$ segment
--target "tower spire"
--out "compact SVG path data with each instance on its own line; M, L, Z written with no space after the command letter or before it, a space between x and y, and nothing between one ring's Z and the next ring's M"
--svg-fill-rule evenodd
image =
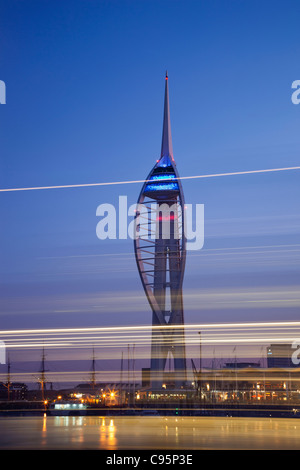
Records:
M151 387L156 390L161 390L164 381L167 362L169 357L173 358L175 387L179 388L186 385L187 375L184 328L184 318L182 288L185 267L186 251L186 243L184 219L184 196L179 176L173 157L170 120L168 86L168 73L166 73L165 82L165 91L164 114L161 156L152 169L143 185L138 200L138 207L135 218L137 236L134 240L135 255L140 276L146 295L152 310L152 322L153 326L151 348L150 379ZM142 221L146 215L148 220L156 220L155 227ZM170 327L168 331L164 330L166 326Z
M172 140L171 131L170 115L169 102L169 98L168 77L168 73L166 70L165 83L165 89L164 106L163 129L162 135L161 158L165 157L169 157L171 161L174 161L173 156Z

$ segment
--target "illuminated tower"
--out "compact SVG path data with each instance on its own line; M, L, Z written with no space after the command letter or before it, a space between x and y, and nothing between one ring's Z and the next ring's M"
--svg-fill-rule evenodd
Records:
M186 253L186 241L184 233L184 197L179 177L173 156L170 119L168 77L166 73L165 82L165 95L161 154L146 180L139 195L136 216L136 237L134 242L137 265L144 289L153 312L150 376L152 389L161 389L164 379L164 375L167 359L173 360L175 383L177 388L184 385L186 381L186 362L184 332L184 322L182 290Z

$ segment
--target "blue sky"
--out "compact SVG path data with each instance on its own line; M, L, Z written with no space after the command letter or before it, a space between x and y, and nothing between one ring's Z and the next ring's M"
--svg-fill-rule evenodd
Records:
M18 1L0 2L0 79L6 82L7 104L0 107L0 188L9 188L145 179L160 153L165 70L169 73L171 119L174 155L180 176L299 166L300 132L300 107L291 103L291 83L300 78L299 59L299 3L295 1L192 1L188 0L132 1ZM132 241L99 241L96 236L96 207L102 203L117 203L119 195L127 195L130 204L137 201L140 184L121 186L1 193L0 198L1 288L2 292L1 329L113 325L150 323L151 316L135 266ZM185 281L185 317L187 322L299 319L299 301L283 307L272 298L272 292L299 286L299 172L285 172L183 181L186 202L205 204L205 245L201 252L188 256ZM197 309L190 301L190 291L198 294L202 306L201 293L219 294L223 288L234 294L250 290L254 294L267 285L270 292L269 302L247 309L242 302L237 309L214 305ZM131 291L139 300L132 312L124 312L115 298ZM90 303L105 305L106 313L102 313Z

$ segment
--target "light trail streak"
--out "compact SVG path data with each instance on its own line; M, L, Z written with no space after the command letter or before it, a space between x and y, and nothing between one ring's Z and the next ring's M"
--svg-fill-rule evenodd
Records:
M90 377L87 371L72 372L66 371L61 372L51 373L47 375L50 382L55 382L59 383L72 382L84 381L89 382ZM218 369L217 373L214 376L214 380L218 386L226 379L226 382L236 382L236 378L227 374L228 370L224 369ZM102 373L102 379L100 383L112 383L119 382L120 371L106 371ZM31 372L25 373L16 373L14 374L19 381L25 381L28 383L36 383L36 379ZM262 376L265 369L261 369L261 373L250 377L252 382L259 381L260 383L264 380ZM268 382L272 382L283 381L282 376L280 374L268 377ZM242 376L239 370L239 375L238 377L239 381L249 381L249 376L246 374ZM293 382L299 382L300 380L298 377L292 377ZM6 380L5 374L0 374L0 378L4 381ZM210 377L204 377L204 380L210 381Z
M79 351L85 349L96 348L102 351L106 351L102 359L116 358L113 353L134 343L137 348L137 357L142 358L144 349L151 346L151 333L153 326L138 326L109 327L87 328L73 328L26 330L0 330L0 337L4 339L8 349L29 350L36 350L42 348ZM184 327L185 342L186 346L191 348L198 347L199 341L198 332L202 333L202 344L208 347L215 346L219 348L234 345L245 347L252 345L264 345L274 343L293 343L297 337L300 338L300 322L288 322L219 323L215 324L189 324ZM176 336L178 330L182 329L182 325L168 325L164 327L158 326L157 329L164 329L168 335L172 330ZM181 343L181 337L175 338L175 342Z
M72 337L72 336L48 338L48 343L43 343L44 345L49 344L53 345L55 341L59 344L63 344L62 341L68 341L66 345L75 343L95 343L100 341L104 343L112 343L113 341L121 343L131 341L140 342L149 341L151 338L150 332L143 332L143 336L129 335L101 336L96 336ZM217 332L209 333L205 332L205 338L212 338L227 337L229 336L233 338L237 336L242 337L252 337L253 333L248 331L244 332L241 328L241 330L230 333ZM7 345L11 345L10 341L13 341L17 344L23 344L27 341L31 341L35 345L40 345L41 341L41 337L32 338L30 335L28 338L24 337L19 340L17 336L12 339L7 340ZM281 327L279 333L286 334L283 330L290 330L295 335L295 327ZM186 340L195 338L195 333L191 332L186 332L185 335ZM266 333L262 331L255 332L256 337L265 335ZM270 328L271 331L274 328Z
M151 331L153 328L158 329L171 329L182 328L182 325L167 325L163 326L141 325L135 326L131 325L129 326L121 326L99 327L73 328L60 328L17 330L0 330L0 335L19 334L33 334L64 333L77 333L79 334L83 332L108 332L113 331L113 332L133 330L140 330ZM194 329L207 329L240 328L258 328L281 327L285 326L292 327L300 327L300 321L287 321L285 322L267 322L223 323L201 324L185 324L185 330Z
M37 348L48 347L46 348L55 347L60 347L58 348L65 347L73 347L75 346L70 343L39 343L41 344L36 343L28 344L29 343L23 344L18 344L6 344L6 348Z
M145 182L145 180L126 180L128 181L107 182L93 183L89 183L66 185L40 186L38 187L1 188L0 192L5 192L28 191L37 190L60 189L75 188L90 187L105 186L118 185L133 184L138 183L140 184ZM253 174L267 173L274 172L286 171L299 170L300 166L294 166L296 167L274 168L270 169L252 170L233 172L211 174L180 177L179 180L186 180L208 178L242 175Z
M277 252L275 253L294 251L298 252L299 250L300 244L282 244L280 245L268 245L246 246L237 247L209 248L203 248L201 254L196 253L195 251L191 251L190 256L203 256L203 252L207 255L214 255L214 251L218 256L220 251L233 251L233 253L228 253L228 254L234 254L235 251L248 250L255 250L267 249L263 251L259 251L256 253L262 253ZM121 257L125 260L132 257L132 252L128 252L112 253L114 252L106 253L100 253L71 255L51 256L47 256L39 257L39 259L44 260L66 259L83 258L110 257ZM270 250L270 248L280 248L280 250ZM291 249L285 250L282 248L293 248ZM292 249L296 247L299 249ZM225 253L223 254L227 255L227 253Z
M32 339L31 337L20 339L12 338L6 343L6 347L11 349L14 348L39 349L42 347L65 349L79 349L95 347L99 349L120 348L126 347L126 345L134 343L139 348L151 346L151 340L150 336L139 336L141 337L123 336L117 336L109 337L102 336L89 338L90 337L70 337L58 339L57 337L49 340L46 344L43 338ZM208 333L202 330L202 345L213 345L238 344L257 344L294 342L297 330L286 331L278 330L265 332L249 331L244 332L230 331L219 333L216 332ZM185 342L187 346L191 346L198 345L198 335L196 333L187 333L185 336ZM180 343L182 338L176 336L174 341ZM297 334L300 336L300 329Z
M77 338L76 336L81 334L81 331L76 332L72 332L72 341L76 342L79 341L85 341L92 342L97 340L99 341L126 340L135 341L142 340L146 339L146 334L150 339L150 328L149 330L141 331L138 336L134 335L123 335L107 336L104 331L104 336L89 336L81 337ZM57 333L57 337L50 337L56 333L52 332L47 334L47 341L61 341L66 340L71 341L70 336L62 337L58 336L66 333ZM24 333L19 333L14 335L13 339L11 339L11 334L6 340L6 344L10 344L10 341L18 341L18 340L17 338L25 338L20 340L19 341L26 341L26 332ZM210 335L214 335L211 337L217 338L220 336L224 336L230 333L219 333L215 330L210 334L208 332L209 330L202 329L203 332L205 332L206 337L210 337ZM244 328L234 328L235 333L231 333L231 336L238 335L249 335L249 332L244 333ZM42 341L40 336L34 338L33 336L40 335L40 333L30 333L27 340L34 341ZM289 330L295 335L295 325L292 326L280 326L280 330ZM195 333L185 328L185 338L193 337ZM266 327L270 330L276 329L276 326L272 326L270 327ZM257 335L261 335L266 334L262 331L256 333ZM262 329L257 326L254 328L250 328L253 330ZM144 335L143 337L140 335Z
M95 343L77 344L68 344L64 343L60 344L46 344L48 345L40 344L15 344L7 345L6 347L11 349L14 348L39 349L44 346L48 348L53 347L61 349L72 349L77 348L85 349L88 347L94 346L101 349L112 348L122 348L126 347L128 342L126 341L120 343L111 343L103 344L101 341L99 344ZM218 339L217 344L241 344L252 343L250 344L259 343L283 343L291 341L291 337L268 337L258 338L254 337L252 338L234 338ZM216 344L216 338L208 339L202 338L202 344ZM136 342L134 346L150 346L152 342L148 341L146 342ZM186 345L198 345L200 341L195 339L194 341L185 341ZM170 342L170 344L182 344L179 338L177 342L176 339Z
M89 336L80 337L76 336L81 333L79 333L75 336L60 337L59 334L55 337L48 336L47 340L49 344L55 344L52 342L61 342L58 344L62 344L61 341L68 341L68 345L71 340L73 344L86 341L86 343L96 343L96 341L106 343L115 341L124 342L140 342L150 340L151 336L149 330L144 332L141 332L139 336L132 335L98 336L89 337ZM211 333L202 329L202 333L204 333L206 338L213 338L217 339L220 337L234 337L239 336L248 337L252 334L256 333L256 336L261 336L267 334L263 331L255 332L258 327L256 327L252 333L249 331L244 332L243 328L234 329L234 332L230 333L218 332L215 331ZM13 341L17 344L21 344L26 341L30 341L34 344L39 344L45 336L32 337L32 335L26 336L27 335L18 334L13 337L11 336L4 340L8 346ZM286 334L290 331L294 338L296 330L294 326L292 327L285 326L280 328L280 332L278 333ZM186 340L193 338L198 331L192 332L194 331L185 331L185 336ZM270 332L275 328L268 328ZM300 335L300 329L299 331L299 337Z

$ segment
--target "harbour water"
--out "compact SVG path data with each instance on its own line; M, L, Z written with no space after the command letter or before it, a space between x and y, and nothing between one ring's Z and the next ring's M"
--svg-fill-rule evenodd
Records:
M296 418L259 418L215 417L193 417L119 416L45 416L0 417L0 449L57 450L152 450L273 450L300 450L300 420Z

